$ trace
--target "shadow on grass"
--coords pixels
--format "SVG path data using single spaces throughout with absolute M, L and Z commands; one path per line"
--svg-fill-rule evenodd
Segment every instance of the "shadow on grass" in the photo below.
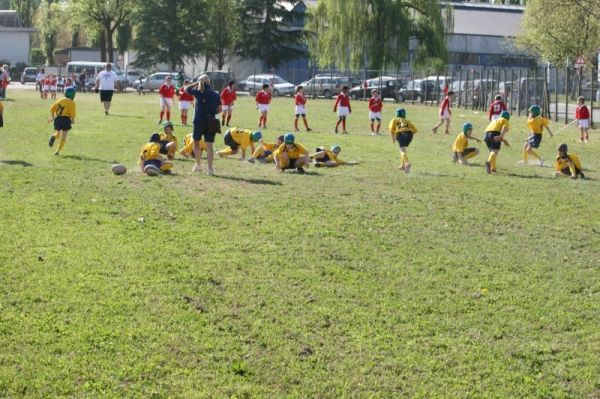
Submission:
M 237 177 L 222 175 L 214 175 L 215 178 L 219 178 L 222 179 L 242 182 L 259 185 L 269 185 L 280 186 L 283 184 L 279 182 L 266 179 L 254 178 L 245 178 Z
M 123 114 L 124 115 L 110 113 L 108 116 L 111 117 L 123 118 L 140 119 L 146 119 L 142 116 L 129 115 Z
M 506 176 L 512 177 L 516 177 L 524 179 L 537 179 L 552 180 L 556 179 L 552 176 L 530 175 L 525 175 L 513 173 L 506 173 Z
M 19 160 L 0 160 L 1 165 L 2 164 L 14 166 L 32 167 L 34 165 L 30 163 L 25 161 Z
M 100 159 L 77 155 L 66 155 L 61 158 L 70 159 L 81 161 L 86 161 L 103 163 L 110 164 L 115 164 L 119 162 L 115 161 L 112 161 Z

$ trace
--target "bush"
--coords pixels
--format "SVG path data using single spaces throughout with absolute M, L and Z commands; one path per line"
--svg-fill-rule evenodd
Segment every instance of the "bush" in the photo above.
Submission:
M 32 66 L 39 67 L 45 65 L 45 63 L 46 59 L 42 50 L 43 49 L 37 48 L 33 48 L 31 49 L 30 58 L 30 63 Z

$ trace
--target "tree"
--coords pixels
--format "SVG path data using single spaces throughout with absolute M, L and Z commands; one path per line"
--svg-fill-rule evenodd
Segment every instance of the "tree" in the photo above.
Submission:
M 523 19 L 523 33 L 517 39 L 518 46 L 532 53 L 550 61 L 556 65 L 562 65 L 567 59 L 573 62 L 580 56 L 584 56 L 587 60 L 596 63 L 598 50 L 600 46 L 600 24 L 597 0 L 531 0 L 527 2 Z
M 56 47 L 58 31 L 62 23 L 60 16 L 63 14 L 59 4 L 56 3 L 56 0 L 43 0 L 40 5 L 37 21 L 37 26 L 40 28 L 38 32 L 42 50 L 48 65 L 53 65 L 54 61 L 53 54 Z
M 295 26 L 294 22 L 302 17 L 294 8 L 300 0 L 289 0 L 285 2 L 274 0 L 240 0 L 239 14 L 240 18 L 240 36 L 236 48 L 237 54 L 246 59 L 257 59 L 262 60 L 267 68 L 277 67 L 286 61 L 296 59 L 304 53 L 301 47 L 304 43 L 305 39 L 304 27 Z
M 227 59 L 234 51 L 235 40 L 237 39 L 239 22 L 235 0 L 222 0 L 218 2 L 214 1 L 208 3 L 208 20 L 212 22 L 211 28 L 206 32 L 205 53 L 207 62 L 212 59 L 217 63 L 218 69 L 222 69 Z
M 159 63 L 167 63 L 173 71 L 179 66 L 183 65 L 185 60 L 193 58 L 201 53 L 204 45 L 206 31 L 212 29 L 211 22 L 208 18 L 199 17 L 207 14 L 205 0 L 143 0 L 138 6 L 134 19 L 136 23 L 135 38 L 133 45 L 138 52 L 138 58 L 134 65 L 142 67 L 150 67 Z
M 113 63 L 114 47 L 114 33 L 123 23 L 129 20 L 136 2 L 135 0 L 72 0 L 72 10 L 77 17 L 82 21 L 89 23 L 98 25 L 102 30 L 105 48 L 101 55 L 102 62 L 108 60 Z
M 402 0 L 346 0 L 342 2 L 335 0 L 320 0 L 309 21 L 309 28 L 312 34 L 309 47 L 314 58 L 321 65 L 336 65 L 346 67 L 361 68 L 368 65 L 371 69 L 379 69 L 385 67 L 399 67 L 407 58 L 411 39 L 416 43 L 413 62 L 417 65 L 423 65 L 436 58 L 445 63 L 447 58 L 445 39 L 445 31 L 440 4 L 437 0 L 414 0 L 409 2 Z
M 35 12 L 41 4 L 41 0 L 10 0 L 10 8 L 15 10 L 20 20 L 25 27 L 29 27 L 33 26 Z

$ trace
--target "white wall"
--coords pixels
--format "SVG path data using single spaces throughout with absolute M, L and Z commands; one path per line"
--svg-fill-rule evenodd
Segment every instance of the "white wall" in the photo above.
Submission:
M 30 32 L 15 31 L 0 29 L 0 59 L 8 61 L 13 65 L 19 62 L 29 63 L 30 43 Z

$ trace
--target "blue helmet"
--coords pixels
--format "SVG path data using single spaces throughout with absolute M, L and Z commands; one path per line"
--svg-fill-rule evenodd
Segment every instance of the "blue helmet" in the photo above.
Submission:
M 71 86 L 66 88 L 64 93 L 66 97 L 70 99 L 74 99 L 76 92 L 76 88 L 73 86 Z
M 171 121 L 167 121 L 163 123 L 163 129 L 167 129 L 165 128 L 170 127 L 173 129 L 174 129 L 174 125 Z
M 535 105 L 534 103 L 529 109 L 533 117 L 537 117 L 537 116 L 541 115 L 541 109 L 539 105 Z
M 473 129 L 473 125 L 469 122 L 467 122 L 463 124 L 462 130 L 465 135 L 468 131 Z
M 500 116 L 501 116 L 501 118 L 508 120 L 510 119 L 510 113 L 507 111 L 503 111 Z
M 339 154 L 337 153 L 341 152 L 341 147 L 338 145 L 333 145 L 330 150 L 334 153 Z
M 287 144 L 294 144 L 295 142 L 295 136 L 291 133 L 286 133 L 284 137 L 284 143 Z
M 252 141 L 257 142 L 261 139 L 262 139 L 262 133 L 260 131 L 256 131 L 251 134 Z
M 400 108 L 396 109 L 396 117 L 403 118 L 407 117 L 406 116 L 406 110 L 403 108 Z

